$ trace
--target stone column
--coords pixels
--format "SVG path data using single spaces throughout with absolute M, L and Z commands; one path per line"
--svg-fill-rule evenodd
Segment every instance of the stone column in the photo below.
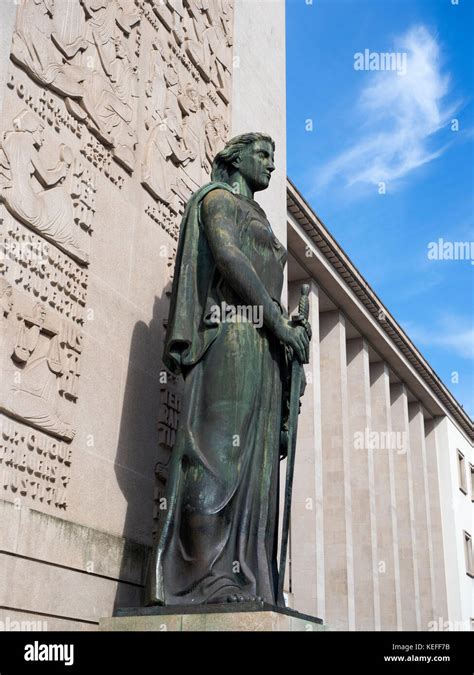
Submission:
M 370 372 L 371 386 L 371 404 L 372 426 L 374 453 L 374 466 L 376 501 L 378 565 L 381 613 L 381 630 L 396 630 L 400 628 L 401 620 L 400 586 L 396 508 L 396 501 L 393 464 L 393 452 L 390 448 L 391 428 L 389 371 L 385 362 L 376 362 L 371 364 Z
M 443 557 L 447 590 L 447 605 L 448 609 L 446 618 L 450 621 L 461 621 L 464 616 L 463 606 L 464 598 L 462 583 L 462 579 L 465 574 L 465 562 L 464 549 L 460 546 L 461 530 L 459 516 L 459 499 L 466 498 L 459 490 L 459 484 L 456 445 L 456 438 L 452 436 L 453 425 L 448 417 L 437 417 L 435 425 L 437 460 L 439 471 L 439 497 L 441 505 L 441 516 L 444 553 Z
M 372 450 L 367 447 L 366 436 L 371 424 L 369 358 L 368 347 L 364 338 L 355 338 L 347 341 L 347 375 L 349 410 L 350 463 L 351 485 L 352 521 L 354 572 L 355 606 L 355 630 L 373 630 L 380 627 L 380 613 L 377 562 L 377 542 L 375 508 L 375 492 Z
M 395 383 L 390 386 L 392 430 L 403 443 L 403 448 L 397 448 L 394 458 L 395 487 L 396 495 L 399 545 L 400 573 L 400 585 L 403 590 L 402 599 L 402 630 L 420 630 L 420 603 L 416 549 L 416 540 L 413 497 L 413 482 L 409 441 L 408 403 L 406 386 L 402 383 Z
M 412 460 L 414 491 L 414 506 L 419 588 L 420 592 L 420 610 L 421 630 L 427 630 L 429 622 L 433 620 L 434 573 L 433 560 L 433 547 L 431 533 L 431 519 L 426 454 L 424 420 L 422 408 L 419 402 L 409 403 L 409 416 L 410 448 Z
M 293 495 L 291 526 L 291 578 L 293 606 L 301 612 L 316 616 L 324 616 L 325 611 L 324 598 L 324 550 L 322 474 L 321 413 L 319 335 L 319 289 L 312 280 L 292 282 L 289 286 L 289 302 L 290 314 L 296 313 L 302 283 L 310 283 L 309 301 L 310 305 L 309 319 L 313 334 L 310 351 L 310 362 L 304 367 L 307 382 L 299 417 Z
M 3 107 L 3 102 L 6 91 L 6 85 L 8 78 L 8 74 L 10 66 L 10 55 L 12 36 L 14 28 L 18 3 L 11 0 L 5 0 L 1 5 L 0 38 L 0 114 Z
M 320 313 L 321 416 L 322 434 L 323 474 L 325 579 L 325 602 L 326 612 L 324 618 L 332 630 L 349 630 L 355 628 L 354 586 L 350 474 L 350 466 L 348 404 L 345 318 L 338 310 Z
M 429 502 L 431 523 L 431 532 L 433 552 L 433 568 L 434 572 L 433 587 L 434 594 L 433 599 L 434 620 L 438 620 L 441 616 L 445 621 L 448 616 L 445 563 L 440 498 L 440 493 L 436 437 L 436 421 L 428 418 L 425 422 L 425 437 L 428 483 Z
M 264 209 L 275 233 L 282 243 L 286 243 L 286 95 L 285 68 L 285 0 L 267 0 L 263 3 L 252 0 L 234 0 L 234 32 L 232 86 L 232 113 L 231 136 L 252 131 L 265 132 L 271 135 L 276 144 L 275 159 L 276 168 L 269 187 L 266 191 L 258 194 L 257 199 Z

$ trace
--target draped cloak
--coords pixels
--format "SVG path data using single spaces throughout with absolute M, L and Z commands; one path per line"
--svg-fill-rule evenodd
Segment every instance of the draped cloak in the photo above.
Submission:
M 147 604 L 183 605 L 220 602 L 235 594 L 248 599 L 259 597 L 272 604 L 276 601 L 277 573 L 276 557 L 278 518 L 279 451 L 282 414 L 282 382 L 284 366 L 284 351 L 280 343 L 263 325 L 244 317 L 241 321 L 216 320 L 214 309 L 218 306 L 244 304 L 217 269 L 200 220 L 200 206 L 205 194 L 218 187 L 233 192 L 228 184 L 213 182 L 194 193 L 186 207 L 181 224 L 163 362 L 173 373 L 183 373 L 185 380 L 183 402 L 175 446 L 172 452 L 167 486 L 166 509 L 162 511 L 157 541 L 154 547 L 147 582 Z M 261 281 L 281 311 L 280 299 L 287 253 L 274 234 L 264 212 L 254 200 L 235 194 L 237 210 L 236 223 L 243 253 L 248 257 Z

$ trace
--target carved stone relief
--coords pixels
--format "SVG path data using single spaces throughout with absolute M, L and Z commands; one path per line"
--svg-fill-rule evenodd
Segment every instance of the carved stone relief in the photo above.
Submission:
M 180 212 L 193 190 L 207 178 L 210 170 L 210 163 L 216 149 L 228 135 L 228 106 L 230 94 L 231 41 L 229 33 L 230 2 L 223 14 L 220 3 L 212 2 L 174 0 L 167 3 L 149 2 L 165 30 L 152 43 L 149 59 L 149 73 L 146 85 L 146 111 L 145 128 L 147 133 L 142 164 L 142 182 L 154 197 L 167 205 L 173 213 Z
M 0 268 L 14 286 L 34 299 L 38 299 L 55 311 L 62 317 L 80 326 L 84 324 L 84 314 L 89 276 L 86 268 L 80 265 L 54 246 L 43 240 L 14 221 L 9 213 L 3 219 L 3 225 L 0 229 Z
M 52 39 L 52 33 L 57 34 L 57 25 L 58 21 L 54 22 L 53 15 L 55 8 L 54 0 L 23 0 L 19 5 L 17 16 L 16 29 L 13 35 L 11 58 L 41 84 L 55 91 L 64 96 L 78 97 L 82 96 L 84 75 L 79 68 L 75 68 L 68 60 L 63 60 L 63 56 L 56 45 L 56 41 Z M 67 24 L 64 28 L 66 33 L 73 17 L 72 13 L 66 17 Z
M 128 43 L 131 33 L 140 21 L 140 15 L 134 9 L 130 10 L 130 4 L 116 0 L 79 0 L 54 2 L 50 0 L 22 0 L 19 7 L 11 54 L 13 60 L 40 84 L 64 97 L 67 108 L 78 120 L 85 123 L 98 138 L 108 146 L 112 147 L 115 158 L 129 170 L 133 170 L 135 162 L 135 151 L 137 143 L 136 122 L 138 91 L 138 71 L 133 52 Z
M 24 110 L 12 121 L 12 129 L 4 133 L 0 148 L 0 199 L 4 201 L 9 211 L 22 222 L 52 242 L 79 262 L 84 264 L 88 263 L 89 255 L 79 244 L 74 229 L 74 209 L 71 197 L 74 158 L 71 149 L 63 144 L 59 145 L 57 162 L 51 169 L 45 165 L 39 152 L 44 142 L 44 128 L 40 119 L 28 110 Z
M 14 499 L 30 498 L 33 503 L 60 509 L 67 509 L 67 504 L 66 488 L 70 480 L 71 462 L 72 451 L 70 446 L 54 438 L 50 438 L 15 421 L 4 417 L 0 422 L 0 484 L 1 494 L 10 496 Z
M 84 430 L 78 427 L 81 392 L 81 355 L 87 318 L 89 282 L 102 262 L 93 256 L 96 233 L 106 242 L 110 207 L 116 195 L 130 203 L 130 213 L 118 214 L 118 218 L 150 219 L 168 253 L 161 286 L 155 291 L 162 297 L 161 316 L 166 317 L 181 213 L 192 192 L 209 178 L 212 157 L 227 139 L 229 131 L 232 55 L 232 0 L 19 0 L 0 137 L 0 418 L 0 495 L 27 497 L 45 507 L 66 509 L 66 493 L 74 447 Z M 157 412 L 156 443 L 162 454 L 157 466 L 158 495 L 163 488 L 169 455 L 173 446 L 180 409 L 179 382 L 168 372 Z
M 41 301 L 34 303 L 26 301 L 24 297 L 16 298 L 9 283 L 2 278 L 3 295 L 0 299 L 3 313 L 1 367 L 2 373 L 2 387 L 0 393 L 0 409 L 21 420 L 58 438 L 70 441 L 74 438 L 75 430 L 67 418 L 71 413 L 64 401 L 74 402 L 77 397 L 77 380 L 79 376 L 79 357 L 81 352 L 82 338 L 80 329 L 61 319 Z

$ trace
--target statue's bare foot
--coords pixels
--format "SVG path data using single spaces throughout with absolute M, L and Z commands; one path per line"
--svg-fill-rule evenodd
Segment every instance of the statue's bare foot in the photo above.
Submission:
M 227 602 L 255 602 L 259 603 L 263 602 L 263 598 L 259 596 L 248 595 L 246 594 L 239 593 L 230 595 L 227 599 Z
M 222 589 L 214 595 L 207 600 L 207 604 L 224 604 L 230 602 L 237 602 L 238 589 L 237 587 L 235 591 L 231 592 L 229 588 L 225 588 L 227 589 Z
M 264 599 L 259 596 L 249 594 L 242 591 L 237 588 L 234 590 L 227 588 L 222 590 L 207 601 L 210 604 L 233 603 L 253 602 L 262 603 Z

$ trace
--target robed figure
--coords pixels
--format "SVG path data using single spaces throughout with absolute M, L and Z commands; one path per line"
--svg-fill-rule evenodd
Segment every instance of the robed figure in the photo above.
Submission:
M 172 372 L 184 375 L 183 405 L 168 478 L 166 505 L 150 565 L 147 582 L 147 604 L 182 605 L 262 600 L 275 605 L 278 579 L 277 554 L 279 462 L 284 453 L 285 383 L 287 376 L 287 354 L 291 350 L 302 363 L 307 362 L 310 328 L 290 322 L 281 302 L 287 251 L 274 233 L 261 207 L 254 200 L 254 193 L 267 187 L 274 168 L 274 142 L 270 137 L 255 132 L 234 137 L 213 160 L 212 181 L 193 194 L 186 207 L 181 225 L 163 361 Z M 235 308 L 234 315 L 223 308 Z

